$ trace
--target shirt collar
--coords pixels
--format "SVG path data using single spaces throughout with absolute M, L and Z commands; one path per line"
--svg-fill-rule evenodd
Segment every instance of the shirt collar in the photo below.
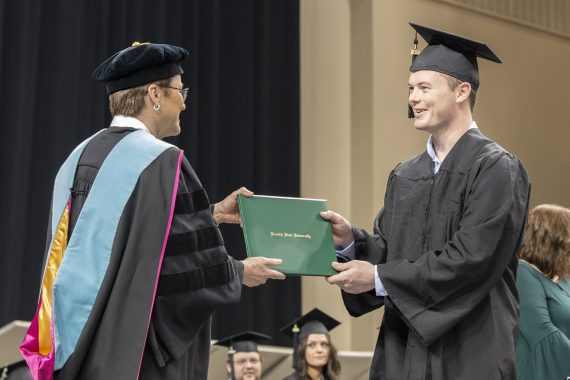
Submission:
M 432 135 L 430 135 L 427 141 L 426 150 L 431 159 L 432 159 L 434 167 L 434 173 L 437 173 L 441 164 L 435 153 L 432 140 Z M 478 127 L 475 121 L 472 121 L 471 125 L 470 125 L 469 129 L 477 129 Z
M 111 122 L 110 127 L 127 127 L 131 128 L 140 129 L 150 133 L 149 129 L 146 126 L 143 122 L 136 118 L 128 116 L 120 115 L 116 115 Z

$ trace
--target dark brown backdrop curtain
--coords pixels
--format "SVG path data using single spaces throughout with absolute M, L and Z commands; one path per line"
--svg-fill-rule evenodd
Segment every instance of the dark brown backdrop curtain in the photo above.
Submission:
M 169 140 L 183 149 L 202 181 L 212 201 L 216 201 L 243 184 L 259 194 L 299 196 L 299 0 L 170 0 L 166 1 L 76 0 L 38 1 L 34 0 L 0 1 L 0 115 L 2 135 L 0 142 L 1 185 L 0 190 L 1 220 L 0 231 L 0 326 L 14 319 L 30 320 L 35 310 L 45 243 L 46 225 L 53 181 L 58 168 L 74 147 L 85 138 L 108 125 L 110 118 L 104 86 L 91 80 L 91 73 L 106 57 L 136 41 L 164 42 L 186 47 L 191 53 L 183 66 L 186 72 L 182 81 L 191 88 L 186 110 L 182 115 L 182 135 Z M 244 290 L 241 305 L 221 310 L 215 317 L 214 338 L 244 329 L 255 329 L 275 336 L 277 345 L 284 341 L 275 331 L 300 312 L 300 280 L 291 278 L 283 282 L 274 282 L 267 286 Z M 239 259 L 245 256 L 240 227 L 231 226 L 222 229 L 230 253 Z

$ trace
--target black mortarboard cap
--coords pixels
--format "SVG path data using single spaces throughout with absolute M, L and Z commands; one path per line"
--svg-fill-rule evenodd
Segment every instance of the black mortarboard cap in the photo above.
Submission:
M 414 42 L 415 46 L 412 52 L 412 63 L 409 71 L 414 72 L 422 70 L 429 70 L 447 74 L 460 80 L 471 84 L 472 88 L 476 91 L 480 85 L 477 58 L 477 57 L 489 60 L 498 63 L 502 63 L 496 54 L 484 43 L 443 31 L 411 23 L 410 24 L 415 30 L 429 45 L 420 52 L 417 49 L 417 36 Z M 413 118 L 413 113 L 408 107 L 408 116 Z
M 233 348 L 234 352 L 258 352 L 257 344 L 264 341 L 272 339 L 270 336 L 252 331 L 245 331 L 219 340 L 214 344 L 230 348 Z
M 189 55 L 188 51 L 183 48 L 167 44 L 141 43 L 135 42 L 133 45 L 114 54 L 101 64 L 93 73 L 93 79 L 106 82 L 107 93 L 111 94 L 118 91 L 139 86 L 143 84 L 168 78 L 183 73 L 182 68 L 179 63 Z
M 315 308 L 307 313 L 297 318 L 279 331 L 288 336 L 293 337 L 295 333 L 299 333 L 299 338 L 302 338 L 310 334 L 329 334 L 329 331 L 338 326 L 341 323 L 324 312 L 317 308 Z
M 409 71 L 429 70 L 444 73 L 471 84 L 476 91 L 479 84 L 479 78 L 477 61 L 477 57 L 486 59 L 494 62 L 501 63 L 501 61 L 493 51 L 484 43 L 446 32 L 411 23 L 410 24 L 424 40 L 425 39 L 428 44 L 413 61 Z
M 282 334 L 293 337 L 293 367 L 298 370 L 298 359 L 297 357 L 298 341 L 303 338 L 311 334 L 324 334 L 329 335 L 329 332 L 341 323 L 316 307 L 307 313 L 297 318 L 280 330 Z

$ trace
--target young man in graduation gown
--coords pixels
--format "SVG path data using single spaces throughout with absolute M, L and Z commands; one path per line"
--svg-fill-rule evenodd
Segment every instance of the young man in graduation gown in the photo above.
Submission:
M 270 340 L 270 336 L 253 331 L 247 331 L 218 340 L 215 344 L 218 345 L 228 347 L 228 351 L 226 364 L 226 368 L 228 376 L 228 380 L 261 380 L 262 376 L 262 358 L 258 348 L 258 343 L 265 341 Z
M 472 111 L 479 82 L 477 57 L 500 62 L 497 56 L 484 44 L 444 32 L 412 24 L 429 45 L 413 59 L 409 81 L 409 109 L 416 129 L 429 133 L 426 151 L 396 167 L 389 175 L 383 208 L 375 219 L 373 235 L 350 225 L 346 219 L 331 211 L 321 214 L 332 223 L 335 243 L 344 250 L 337 253 L 348 262 L 332 264 L 340 273 L 328 279 L 341 288 L 345 305 L 352 316 L 359 316 L 384 305 L 384 315 L 371 368 L 370 379 L 409 380 L 516 379 L 515 349 L 518 332 L 518 301 L 515 283 L 517 264 L 516 253 L 523 235 L 530 193 L 529 179 L 521 161 L 485 136 L 472 119 Z
M 269 268 L 279 261 L 262 258 L 239 262 L 228 256 L 217 224 L 225 222 L 240 223 L 236 200 L 237 194 L 252 195 L 243 187 L 211 207 L 206 192 L 180 149 L 160 140 L 180 133 L 179 116 L 184 109 L 188 89 L 183 87 L 181 61 L 189 54 L 185 49 L 171 45 L 136 43 L 107 59 L 93 74 L 94 79 L 106 82 L 113 119 L 110 126 L 91 137 L 74 150 L 58 172 L 54 187 L 44 271 L 38 309 L 20 349 L 36 379 L 206 379 L 209 355 L 211 314 L 216 308 L 239 301 L 242 283 L 251 286 L 262 284 L 270 278 L 281 279 L 283 275 Z

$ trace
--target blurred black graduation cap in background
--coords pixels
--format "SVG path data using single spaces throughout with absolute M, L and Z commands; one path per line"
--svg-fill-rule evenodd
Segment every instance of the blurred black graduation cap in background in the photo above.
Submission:
M 416 36 L 414 42 L 414 49 L 412 49 L 412 63 L 409 70 L 412 72 L 423 70 L 435 71 L 449 75 L 462 81 L 470 83 L 473 88 L 476 92 L 480 84 L 477 57 L 498 63 L 502 63 L 498 56 L 484 43 L 454 34 L 412 23 L 409 24 L 416 30 Z M 429 44 L 420 52 L 417 48 L 417 33 Z M 412 119 L 413 113 L 408 106 L 408 116 Z
M 298 369 L 298 357 L 297 359 L 298 344 L 299 340 L 311 334 L 324 334 L 328 336 L 330 331 L 340 325 L 340 322 L 318 309 L 317 307 L 307 313 L 295 319 L 290 323 L 281 329 L 280 332 L 288 336 L 293 337 L 293 368 Z
M 297 334 L 299 339 L 300 339 L 310 334 L 320 334 L 318 333 L 329 335 L 329 332 L 341 323 L 324 312 L 317 308 L 315 308 L 307 313 L 295 319 L 279 331 L 288 336 L 293 337 Z
M 257 345 L 261 342 L 272 339 L 270 336 L 253 331 L 245 331 L 219 340 L 214 344 L 227 347 L 235 352 L 258 352 L 258 348 Z

